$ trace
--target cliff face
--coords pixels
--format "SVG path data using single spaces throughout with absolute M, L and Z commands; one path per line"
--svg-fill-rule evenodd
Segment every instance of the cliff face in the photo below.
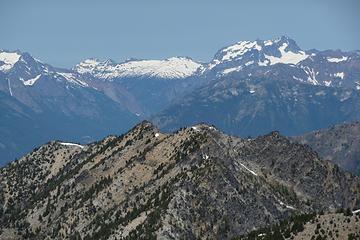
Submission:
M 308 147 L 291 141 L 275 132 L 253 139 L 242 139 L 226 135 L 212 126 L 201 124 L 182 129 L 172 134 L 163 134 L 149 122 L 143 122 L 121 137 L 110 136 L 100 141 L 84 146 L 55 141 L 47 144 L 0 170 L 0 237 L 16 238 L 57 239 L 63 238 L 108 239 L 128 238 L 141 239 L 157 238 L 174 239 L 184 238 L 189 239 L 203 238 L 218 239 L 226 239 L 245 234 L 256 228 L 267 226 L 289 218 L 294 215 L 322 211 L 326 212 L 341 208 L 360 209 L 360 179 L 340 169 L 336 165 L 322 160 Z

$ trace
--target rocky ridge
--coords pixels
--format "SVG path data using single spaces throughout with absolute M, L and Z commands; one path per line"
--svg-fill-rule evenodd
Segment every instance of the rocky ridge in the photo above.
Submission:
M 194 239 L 198 238 L 227 239 L 249 233 L 255 228 L 265 227 L 299 214 L 308 214 L 321 211 L 332 212 L 343 208 L 360 209 L 360 180 L 331 163 L 323 160 L 307 146 L 295 143 L 275 132 L 252 139 L 243 139 L 226 135 L 211 125 L 201 124 L 179 130 L 170 134 L 161 133 L 153 124 L 144 121 L 122 136 L 110 136 L 100 141 L 87 145 L 82 145 L 52 141 L 0 170 L 0 236 L 11 236 L 11 238 L 54 239 L 68 238 L 73 239 L 148 239 L 155 238 L 176 239 L 181 238 Z

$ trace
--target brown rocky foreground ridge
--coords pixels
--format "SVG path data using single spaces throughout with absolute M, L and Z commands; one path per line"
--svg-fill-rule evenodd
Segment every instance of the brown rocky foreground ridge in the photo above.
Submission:
M 350 213 L 360 208 L 360 179 L 328 161 L 322 159 L 308 146 L 295 143 L 275 132 L 252 139 L 244 139 L 226 135 L 213 126 L 201 124 L 181 129 L 171 134 L 161 133 L 151 122 L 143 121 L 123 136 L 110 136 L 100 141 L 85 146 L 54 141 L 44 145 L 0 170 L 0 239 L 190 239 L 231 239 L 249 234 L 259 229 L 269 228 L 264 237 L 272 231 L 271 226 L 287 221 L 290 231 L 278 231 L 282 238 L 308 236 L 306 231 L 312 231 L 311 221 L 330 221 L 331 216 L 342 209 L 347 209 L 350 220 L 343 221 L 350 230 L 338 233 L 338 237 L 357 233 L 358 215 Z M 301 222 L 302 227 L 293 228 L 295 222 Z M 318 235 L 325 236 L 318 228 Z M 294 221 L 298 217 L 302 221 Z

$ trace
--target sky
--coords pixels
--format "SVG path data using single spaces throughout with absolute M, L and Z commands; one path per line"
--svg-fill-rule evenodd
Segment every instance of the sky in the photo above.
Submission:
M 70 68 L 85 58 L 113 59 L 118 62 L 131 58 L 148 59 L 162 59 L 174 56 L 188 56 L 198 61 L 209 62 L 218 49 L 242 40 L 272 39 L 285 34 L 294 39 L 302 49 L 316 48 L 320 50 L 331 49 L 354 50 L 360 49 L 360 0 L 253 0 L 249 1 L 241 0 L 177 0 L 75 0 L 0 0 L 0 49 L 27 51 L 35 57 L 54 66 Z

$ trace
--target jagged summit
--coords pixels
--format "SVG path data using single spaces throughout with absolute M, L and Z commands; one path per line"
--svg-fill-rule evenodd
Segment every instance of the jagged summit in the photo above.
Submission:
M 18 50 L 14 51 L 2 50 L 0 48 L 0 71 L 7 73 L 11 71 L 14 67 L 23 63 L 28 63 L 28 62 L 32 63 L 36 62 L 40 63 L 40 61 L 36 59 L 33 58 L 30 54 L 26 52 L 22 52 Z
M 310 56 L 305 51 L 301 50 L 294 40 L 285 36 L 283 36 L 272 40 L 269 40 L 241 41 L 220 50 L 215 54 L 214 58 L 207 67 L 208 71 L 214 68 L 218 70 L 222 69 L 226 73 L 233 71 L 239 71 L 244 68 L 252 66 L 271 66 L 279 63 L 284 64 L 297 64 Z
M 12 85 L 17 85 L 12 83 L 20 81 L 24 87 L 32 87 L 40 81 L 44 79 L 50 78 L 56 82 L 63 82 L 69 86 L 74 86 L 89 87 L 82 78 L 75 73 L 71 71 L 66 69 L 56 68 L 41 61 L 37 59 L 30 54 L 26 52 L 16 51 L 8 51 L 0 50 L 0 72 L 5 73 L 8 80 L 9 90 L 11 94 L 16 91 L 15 88 L 11 88 Z

